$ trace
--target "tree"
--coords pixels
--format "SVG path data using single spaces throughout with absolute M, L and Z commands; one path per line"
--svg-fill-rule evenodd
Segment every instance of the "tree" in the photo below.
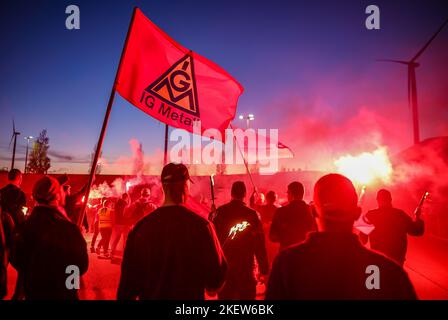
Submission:
M 34 142 L 28 165 L 27 171 L 30 173 L 46 174 L 51 166 L 51 161 L 47 154 L 49 147 L 49 139 L 47 136 L 47 130 L 45 129 L 40 132 L 38 139 Z
M 95 144 L 94 148 L 90 156 L 89 173 L 90 174 L 92 167 L 96 151 L 97 147 L 97 144 Z M 95 174 L 98 175 L 101 173 L 102 169 L 102 164 L 100 160 L 102 156 L 102 150 L 99 155 L 99 157 L 96 168 Z

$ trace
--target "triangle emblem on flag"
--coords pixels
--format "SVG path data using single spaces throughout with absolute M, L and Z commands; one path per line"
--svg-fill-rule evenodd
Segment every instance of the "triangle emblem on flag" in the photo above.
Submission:
M 193 59 L 189 54 L 187 54 L 174 64 L 163 74 L 159 78 L 146 88 L 146 91 L 155 96 L 164 102 L 180 110 L 199 117 L 199 113 L 198 98 L 195 79 Z

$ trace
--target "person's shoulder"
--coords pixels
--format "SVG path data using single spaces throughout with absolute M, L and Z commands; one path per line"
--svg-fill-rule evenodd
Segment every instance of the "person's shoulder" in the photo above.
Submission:
M 386 256 L 383 253 L 376 251 L 363 247 L 362 248 L 362 249 L 368 258 L 369 263 L 370 263 L 377 266 L 382 270 L 386 272 L 391 272 L 394 274 L 406 274 L 402 266 L 401 266 L 397 263 Z
M 290 264 L 293 261 L 298 260 L 296 261 L 302 260 L 302 258 L 306 256 L 308 251 L 310 250 L 309 245 L 307 241 L 297 244 L 288 247 L 282 250 L 277 254 L 277 258 L 280 263 Z
M 81 234 L 79 227 L 74 223 L 66 216 L 61 212 L 55 208 L 40 206 L 34 208 L 33 213 L 31 217 L 41 218 L 42 219 L 48 217 L 52 217 L 51 219 L 56 226 L 65 230 L 64 232 L 77 233 Z
M 167 213 L 168 211 L 175 212 L 180 215 L 181 215 L 184 220 L 187 220 L 192 223 L 196 223 L 204 225 L 208 225 L 209 221 L 193 211 L 184 206 L 171 206 L 163 207 L 164 206 L 157 208 L 149 214 L 144 217 L 137 222 L 133 229 L 134 232 L 138 232 L 140 228 L 148 227 L 154 225 L 161 219 L 163 215 Z
M 228 203 L 226 203 L 222 205 L 217 208 L 217 212 L 220 212 L 228 210 L 230 208 L 231 204 L 229 201 Z
M 8 191 L 12 190 L 12 186 L 13 186 L 12 184 L 8 184 L 6 185 L 2 188 L 0 189 L 0 193 L 3 193 L 1 194 L 5 193 L 10 192 Z
M 367 218 L 376 216 L 377 215 L 381 212 L 380 211 L 379 209 L 370 209 L 372 210 L 368 210 L 366 214 Z
M 289 209 L 290 204 L 289 203 L 283 206 L 279 207 L 276 207 L 278 208 L 274 211 L 279 214 L 280 214 L 284 212 L 287 212 Z
M 404 210 L 397 208 L 393 208 L 393 211 L 398 215 L 404 218 L 409 218 L 410 220 L 410 217 Z
M 197 213 L 186 207 L 182 206 L 179 207 L 181 207 L 181 211 L 190 219 L 194 222 L 198 223 L 205 226 L 209 224 L 210 223 L 209 220 L 208 220 Z
M 258 214 L 256 210 L 251 208 L 248 206 L 243 206 L 243 210 L 249 215 L 254 215 L 258 217 Z

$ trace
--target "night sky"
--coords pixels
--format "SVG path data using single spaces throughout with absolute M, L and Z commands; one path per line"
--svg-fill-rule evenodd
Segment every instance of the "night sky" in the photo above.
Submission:
M 314 168 L 340 154 L 364 151 L 383 144 L 396 153 L 412 144 L 410 113 L 407 103 L 407 71 L 405 66 L 377 62 L 376 58 L 411 59 L 448 16 L 447 1 L 259 1 L 55 1 L 3 1 L 0 12 L 1 49 L 0 54 L 0 168 L 9 167 L 12 148 L 8 150 L 13 118 L 20 132 L 17 167 L 23 169 L 25 135 L 37 136 L 44 127 L 49 131 L 52 171 L 82 173 L 88 172 L 89 157 L 97 140 L 133 7 L 138 6 L 145 15 L 177 41 L 222 66 L 244 86 L 245 90 L 239 101 L 237 114 L 255 113 L 255 127 L 279 129 L 280 140 L 294 149 L 296 159 L 286 161 L 284 165 L 291 167 Z M 448 134 L 448 28 L 446 28 L 421 57 L 417 75 L 422 139 Z M 113 165 L 124 162 L 131 154 L 130 141 L 133 137 L 141 142 L 148 161 L 160 162 L 164 127 L 117 95 L 102 154 L 110 165 L 105 171 L 115 173 L 127 170 Z M 381 30 L 368 31 L 365 27 L 365 8 L 370 4 L 379 5 L 381 12 Z M 65 7 L 71 4 L 79 5 L 81 13 L 81 30 L 65 29 Z

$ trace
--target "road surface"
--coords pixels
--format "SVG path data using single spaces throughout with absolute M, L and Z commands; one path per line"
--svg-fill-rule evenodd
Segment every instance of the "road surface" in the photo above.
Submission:
M 429 299 L 448 300 L 448 240 L 439 239 L 429 236 L 425 236 L 418 238 L 409 237 L 409 244 L 407 260 L 405 264 L 405 268 L 414 284 L 415 288 L 420 299 Z M 90 263 L 88 272 L 83 276 L 82 287 L 80 291 L 80 299 L 115 299 L 117 286 L 118 288 L 120 269 L 119 263 L 113 263 L 109 260 L 99 259 L 97 255 L 89 253 Z M 12 295 L 17 274 L 13 268 L 9 266 L 8 273 L 8 297 L 9 299 Z M 90 247 L 90 235 L 88 235 L 87 240 Z

